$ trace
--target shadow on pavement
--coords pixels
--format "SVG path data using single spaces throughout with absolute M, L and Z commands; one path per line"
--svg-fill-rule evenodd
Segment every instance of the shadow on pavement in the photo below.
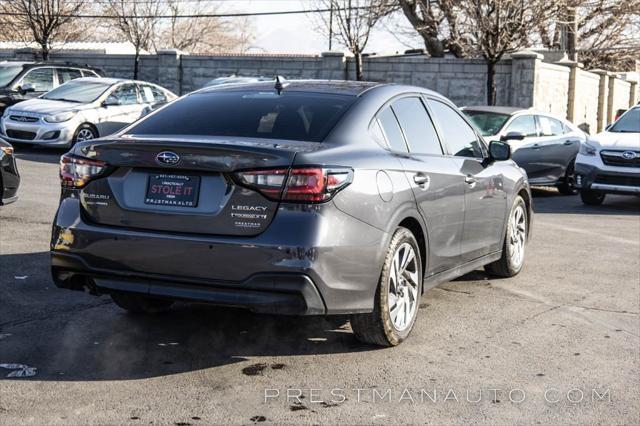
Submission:
M 21 160 L 53 164 L 59 164 L 60 156 L 68 151 L 68 148 L 60 148 L 42 147 L 30 145 L 13 144 L 15 155 L 18 160 L 18 168 Z
M 17 380 L 64 381 L 126 380 L 156 377 L 206 369 L 241 362 L 250 357 L 306 355 L 368 351 L 378 348 L 359 343 L 350 331 L 346 317 L 291 317 L 253 314 L 244 310 L 194 304 L 177 303 L 169 313 L 152 317 L 129 314 L 114 305 L 108 296 L 97 297 L 78 292 L 55 288 L 48 275 L 48 252 L 0 256 L 0 264 L 3 268 L 0 286 L 0 337 L 0 363 L 18 363 L 37 368 L 36 376 Z M 238 374 L 256 375 L 267 369 L 287 368 L 281 364 L 261 365 L 259 359 L 255 365 L 246 365 Z M 15 280 L 18 271 L 8 265 L 21 265 L 20 270 L 30 277 L 26 281 Z M 0 369 L 0 380 L 4 379 L 9 371 Z

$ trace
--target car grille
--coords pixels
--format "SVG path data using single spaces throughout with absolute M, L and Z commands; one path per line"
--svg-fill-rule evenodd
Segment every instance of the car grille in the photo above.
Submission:
M 7 129 L 6 132 L 7 136 L 10 138 L 26 140 L 31 140 L 35 139 L 36 135 L 36 133 L 32 132 L 17 130 Z
M 640 176 L 618 175 L 608 175 L 598 174 L 596 177 L 594 182 L 597 183 L 613 185 L 632 186 L 640 186 Z
M 20 116 L 14 115 L 10 115 L 9 118 L 14 121 L 21 122 L 36 122 L 40 119 L 36 117 Z
M 627 167 L 640 167 L 640 151 L 602 151 L 600 155 L 604 164 L 612 166 Z M 636 156 L 632 159 L 627 159 L 623 157 L 623 152 L 634 152 Z

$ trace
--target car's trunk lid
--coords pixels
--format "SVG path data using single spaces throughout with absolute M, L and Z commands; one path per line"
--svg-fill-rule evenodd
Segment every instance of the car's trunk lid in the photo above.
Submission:
M 297 152 L 318 150 L 318 143 L 242 138 L 206 138 L 164 137 L 160 139 L 122 138 L 111 141 L 98 141 L 78 149 L 78 155 L 106 162 L 111 170 L 108 176 L 90 182 L 81 192 L 82 207 L 86 218 L 97 224 L 155 231 L 218 235 L 252 236 L 263 232 L 273 220 L 279 203 L 268 199 L 258 192 L 238 185 L 233 178 L 233 173 L 240 170 L 272 168 L 289 168 Z

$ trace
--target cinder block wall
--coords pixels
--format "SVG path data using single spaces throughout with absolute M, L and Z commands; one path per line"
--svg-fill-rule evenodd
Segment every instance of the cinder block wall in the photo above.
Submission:
M 566 117 L 578 124 L 587 124 L 592 134 L 599 131 L 610 122 L 617 109 L 627 108 L 639 101 L 637 75 L 632 74 L 618 75 L 601 70 L 590 72 L 582 70 L 580 64 L 563 61 L 552 63 L 544 62 L 541 54 L 528 51 L 513 53 L 497 65 L 496 74 L 497 104 L 507 106 L 532 107 Z M 326 52 L 319 55 L 285 55 L 263 54 L 237 55 L 190 55 L 174 50 L 162 50 L 153 55 L 140 56 L 139 79 L 157 83 L 181 95 L 200 88 L 210 79 L 232 75 L 265 76 L 282 75 L 290 79 L 355 79 L 355 61 L 338 52 Z M 483 59 L 431 58 L 419 55 L 402 55 L 398 56 L 372 56 L 364 58 L 363 64 L 365 80 L 415 85 L 434 90 L 449 98 L 458 105 L 481 105 L 487 102 L 486 84 L 487 68 Z M 133 78 L 134 55 L 110 55 L 95 53 L 58 51 L 51 54 L 53 62 L 86 64 L 102 69 L 107 76 Z M 12 51 L 0 51 L 0 60 L 15 60 L 32 61 L 37 55 L 33 49 L 19 49 Z

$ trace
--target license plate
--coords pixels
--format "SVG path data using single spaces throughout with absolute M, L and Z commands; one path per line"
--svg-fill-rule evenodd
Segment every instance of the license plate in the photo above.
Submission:
M 197 207 L 200 182 L 200 176 L 175 175 L 165 174 L 155 174 L 149 176 L 148 184 L 146 193 L 145 202 L 147 204 L 183 207 Z

